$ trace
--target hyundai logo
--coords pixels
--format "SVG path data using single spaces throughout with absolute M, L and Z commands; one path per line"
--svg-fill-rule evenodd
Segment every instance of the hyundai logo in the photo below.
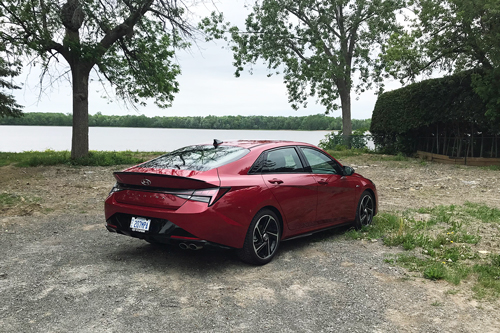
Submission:
M 151 185 L 151 181 L 148 179 L 143 179 L 141 182 L 142 185 L 147 186 Z

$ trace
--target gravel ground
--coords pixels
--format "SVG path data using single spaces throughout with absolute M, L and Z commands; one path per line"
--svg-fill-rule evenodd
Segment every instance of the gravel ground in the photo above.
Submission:
M 444 282 L 434 282 L 415 277 L 399 267 L 393 267 L 384 261 L 387 254 L 399 253 L 400 249 L 383 246 L 378 242 L 350 241 L 343 237 L 344 228 L 326 232 L 314 236 L 282 243 L 278 256 L 268 265 L 261 267 L 249 266 L 240 262 L 231 251 L 216 250 L 186 251 L 169 247 L 157 247 L 136 239 L 109 233 L 105 229 L 102 202 L 113 182 L 110 168 L 38 168 L 24 169 L 1 167 L 0 181 L 5 192 L 24 196 L 21 204 L 3 211 L 0 220 L 0 245 L 3 251 L 0 260 L 0 332 L 118 332 L 185 331 L 206 332 L 333 332 L 500 332 L 500 301 L 474 300 L 465 287 L 457 287 Z M 430 182 L 447 172 L 449 166 L 432 165 L 424 168 L 396 168 L 390 163 L 377 162 L 378 166 L 359 171 L 375 180 L 381 192 L 381 208 L 387 210 L 393 201 L 399 209 L 425 204 L 429 193 L 446 190 Z M 459 172 L 456 181 L 445 180 L 442 186 L 448 186 L 448 192 L 458 191 L 455 201 L 460 204 L 465 193 L 482 193 L 495 198 L 496 187 L 487 188 L 499 179 L 498 172 L 474 168 Z M 464 182 L 475 181 L 478 188 L 461 188 Z M 420 190 L 411 191 L 413 181 L 422 185 Z M 350 161 L 364 167 L 366 162 Z M 481 179 L 489 179 L 482 189 Z M 474 282 L 464 280 L 463 285 Z

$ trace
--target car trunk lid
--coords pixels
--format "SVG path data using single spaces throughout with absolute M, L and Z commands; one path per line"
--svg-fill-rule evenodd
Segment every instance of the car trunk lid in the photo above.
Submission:
M 204 172 L 193 171 L 192 173 L 186 172 L 190 170 L 182 170 L 184 176 L 174 175 L 174 172 L 165 172 L 165 169 L 157 170 L 138 168 L 141 172 L 134 172 L 132 168 L 122 172 L 115 172 L 114 176 L 117 181 L 118 190 L 115 194 L 115 199 L 121 203 L 168 209 L 179 209 L 191 196 L 196 190 L 211 189 L 219 187 L 220 181 L 216 169 L 211 170 Z M 180 170 L 172 170 L 176 172 Z

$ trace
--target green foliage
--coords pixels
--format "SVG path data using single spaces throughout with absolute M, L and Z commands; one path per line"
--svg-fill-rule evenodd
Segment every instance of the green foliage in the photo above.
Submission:
M 365 135 L 366 129 L 357 129 L 348 137 L 343 136 L 341 131 L 335 134 L 334 132 L 330 133 L 325 136 L 325 139 L 321 140 L 318 146 L 323 149 L 334 150 L 345 150 L 345 148 L 350 147 L 354 149 L 363 149 L 367 148 L 367 142 L 370 137 L 369 135 Z
M 500 12 L 500 2 L 496 0 L 418 0 L 413 2 L 410 8 L 414 15 L 407 18 L 408 28 L 407 32 L 392 35 L 383 56 L 387 69 L 393 76 L 403 80 L 412 80 L 418 75 L 431 73 L 433 69 L 458 72 L 475 68 L 480 68 L 484 70 L 474 75 L 472 85 L 476 92 L 483 100 L 488 110 L 487 114 L 493 120 L 500 121 L 500 47 L 498 41 L 500 37 L 500 26 L 498 19 Z
M 21 105 L 17 104 L 13 96 L 9 93 L 2 90 L 7 90 L 20 89 L 20 87 L 12 83 L 12 78 L 20 74 L 21 69 L 18 62 L 13 63 L 8 61 L 7 58 L 8 54 L 5 49 L 5 45 L 0 45 L 0 115 L 0 120 L 5 117 L 22 117 Z
M 436 263 L 426 268 L 423 273 L 423 276 L 428 279 L 433 280 L 437 280 L 444 279 L 444 278 L 446 274 L 446 270 L 443 264 L 439 263 Z
M 191 27 L 185 20 L 183 9 L 171 2 L 138 0 L 132 1 L 67 0 L 62 4 L 58 1 L 29 2 L 22 0 L 0 1 L 3 23 L 9 25 L 9 29 L 4 29 L 0 36 L 2 42 L 9 45 L 13 53 L 21 60 L 36 59 L 35 64 L 42 66 L 45 75 L 51 67 L 52 62 L 66 63 L 85 80 L 85 75 L 93 68 L 101 74 L 99 79 L 108 81 L 116 90 L 118 96 L 134 104 L 152 97 L 158 105 L 164 107 L 170 105 L 174 95 L 178 90 L 176 78 L 180 73 L 179 67 L 174 60 L 174 49 L 188 46 L 181 38 L 180 31 L 189 34 Z
M 133 115 L 119 116 L 106 116 L 98 112 L 94 115 L 89 115 L 89 126 L 108 127 L 135 127 L 158 128 L 179 128 L 214 129 L 249 129 L 272 130 L 337 130 L 341 129 L 342 118 L 338 117 L 331 117 L 321 114 L 298 117 L 268 116 L 217 116 L 195 117 L 147 117 L 143 115 L 137 116 Z M 72 114 L 52 113 L 27 113 L 21 118 L 0 118 L 0 125 L 27 125 L 50 126 L 72 126 Z M 371 119 L 360 120 L 356 118 L 353 122 L 353 129 L 366 128 L 371 123 Z
M 485 105 L 471 87 L 471 72 L 463 72 L 452 76 L 424 81 L 380 95 L 375 106 L 370 130 L 377 148 L 385 152 L 412 154 L 418 150 L 431 151 L 442 154 L 458 156 L 464 156 L 466 153 L 485 156 L 492 153 L 494 141 L 480 140 L 480 136 L 493 136 L 500 133 L 500 123 L 491 122 L 485 115 Z M 463 143 L 464 138 L 469 141 Z M 475 137 L 475 141 L 470 140 Z
M 159 152 L 136 152 L 126 151 L 122 152 L 110 151 L 90 151 L 87 157 L 72 160 L 70 152 L 66 151 L 59 151 L 47 150 L 43 152 L 33 151 L 18 153 L 0 153 L 0 166 L 12 164 L 18 167 L 30 167 L 43 166 L 58 165 L 62 164 L 79 166 L 105 166 L 131 164 L 137 164 L 158 155 L 163 154 Z
M 351 135 L 350 102 L 350 95 L 353 88 L 358 92 L 363 92 L 374 84 L 381 87 L 383 78 L 377 58 L 378 48 L 391 33 L 399 29 L 395 16 L 396 10 L 402 8 L 404 1 L 396 0 L 382 1 L 378 0 L 356 1 L 335 0 L 329 1 L 309 0 L 299 1 L 277 0 L 264 0 L 255 2 L 252 12 L 246 19 L 245 31 L 224 22 L 223 15 L 214 13 L 210 17 L 203 20 L 200 26 L 208 34 L 209 38 L 223 38 L 231 41 L 237 77 L 246 66 L 254 64 L 260 60 L 265 62 L 270 72 L 283 73 L 290 103 L 293 108 L 306 107 L 308 99 L 312 96 L 316 97 L 318 102 L 325 107 L 327 113 L 339 109 L 338 100 L 341 99 L 345 135 Z M 353 87 L 352 74 L 360 75 L 357 85 Z M 231 36 L 226 36 L 228 30 Z

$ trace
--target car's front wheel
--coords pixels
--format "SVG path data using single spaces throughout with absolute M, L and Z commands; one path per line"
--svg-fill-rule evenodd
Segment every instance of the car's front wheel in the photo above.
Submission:
M 243 261 L 251 264 L 262 265 L 269 263 L 275 255 L 279 247 L 281 235 L 281 229 L 279 219 L 273 211 L 268 209 L 263 209 L 256 214 L 251 223 L 244 242 L 243 248 L 237 250 L 238 257 Z
M 375 205 L 373 197 L 368 191 L 364 191 L 362 194 L 357 207 L 356 216 L 354 226 L 356 229 L 360 229 L 364 226 L 371 225 L 373 218 L 375 209 Z

